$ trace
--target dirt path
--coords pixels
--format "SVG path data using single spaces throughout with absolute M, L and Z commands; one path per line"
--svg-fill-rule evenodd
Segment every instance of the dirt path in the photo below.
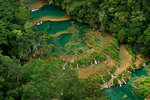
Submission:
M 132 62 L 132 57 L 128 52 L 126 49 L 125 45 L 121 45 L 120 48 L 120 55 L 119 55 L 121 59 L 120 63 L 120 67 L 119 70 L 115 70 L 117 71 L 113 74 L 116 76 L 117 76 L 125 70 L 127 70 L 125 69 L 129 66 L 131 66 Z M 122 56 L 122 57 L 121 58 L 121 56 Z

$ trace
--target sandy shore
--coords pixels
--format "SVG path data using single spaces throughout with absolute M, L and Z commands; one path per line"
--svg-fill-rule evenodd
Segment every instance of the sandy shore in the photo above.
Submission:
M 40 22 L 49 21 L 65 21 L 70 19 L 70 17 L 58 18 L 47 17 L 43 17 L 34 21 L 32 21 L 33 26 L 34 25 Z

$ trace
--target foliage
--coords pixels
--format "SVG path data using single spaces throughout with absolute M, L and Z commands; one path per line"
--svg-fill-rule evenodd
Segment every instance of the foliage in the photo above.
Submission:
M 21 88 L 19 88 L 21 84 L 20 79 L 21 75 L 21 71 L 22 67 L 13 60 L 8 57 L 9 56 L 4 56 L 0 55 L 0 98 L 3 100 L 7 100 L 12 98 L 18 100 L 19 98 L 20 92 Z
M 126 68 L 126 70 L 131 72 L 133 70 L 131 66 L 130 66 Z
M 80 66 L 89 66 L 87 65 L 91 64 L 91 62 L 94 62 L 94 59 L 97 61 L 101 62 L 106 60 L 106 56 L 105 55 L 101 53 L 94 52 L 90 54 L 86 57 L 82 57 L 76 60 L 74 60 L 73 66 L 77 66 L 77 64 Z
M 117 61 L 119 58 L 119 52 L 117 47 L 115 46 L 117 45 L 113 45 L 116 43 L 112 42 L 111 45 L 105 45 L 104 50 L 104 52 L 110 56 L 112 58 Z
M 110 70 L 111 75 L 112 74 L 116 71 L 116 67 L 114 65 Z
M 119 0 L 115 1 L 111 0 L 112 1 L 104 0 L 70 0 L 46 0 L 51 4 L 56 5 L 66 10 L 66 13 L 71 16 L 75 19 L 79 21 L 79 22 L 83 22 L 89 24 L 95 31 L 95 29 L 99 29 L 103 32 L 104 31 L 112 33 L 116 33 L 113 35 L 118 39 L 120 43 L 128 43 L 133 46 L 137 48 L 136 49 L 142 52 L 146 55 L 150 55 L 150 43 L 149 45 L 150 39 L 150 28 L 149 24 L 150 18 L 149 19 L 150 10 L 149 8 L 150 2 L 146 0 L 143 1 L 139 0 L 138 1 L 132 0 Z
M 104 81 L 108 82 L 111 78 L 111 74 L 110 76 L 107 71 L 103 74 L 103 77 Z
M 61 60 L 55 60 L 49 63 L 45 63 L 44 61 L 38 61 L 36 60 L 32 61 L 23 67 L 25 67 L 25 70 L 23 72 L 24 77 L 28 82 L 22 87 L 23 89 L 23 100 L 30 100 L 37 99 L 37 98 L 41 100 L 46 99 L 60 98 L 65 100 L 67 99 L 72 100 L 79 99 L 79 100 L 83 98 L 84 97 L 85 87 L 85 83 L 79 79 L 78 80 L 78 76 L 75 70 L 74 70 L 69 67 L 65 66 L 66 68 L 64 69 L 61 67 L 60 66 L 64 65 L 64 60 L 60 59 Z
M 143 81 L 141 81 L 139 87 L 138 88 L 138 92 L 142 95 L 147 98 L 150 98 L 150 88 L 149 90 L 150 86 L 150 78 L 148 77 Z
M 119 79 L 115 78 L 113 80 L 113 85 L 117 85 L 118 84 L 118 80 Z
M 103 84 L 103 81 L 101 77 L 97 74 L 92 74 L 91 76 L 86 79 L 85 80 L 86 84 L 87 84 L 86 88 L 87 94 L 86 92 L 87 98 L 86 96 L 85 100 L 108 100 L 108 98 L 104 96 L 104 95 L 103 91 L 102 93 L 98 92 L 101 90 L 101 84 Z
M 20 5 L 18 1 L 19 0 L 1 0 L 0 3 L 1 8 L 0 9 L 1 14 L 0 15 L 0 48 L 0 52 L 5 55 L 13 57 L 11 56 L 13 56 L 19 59 L 23 60 L 27 60 L 28 54 L 29 53 L 28 49 L 33 47 L 35 39 L 35 33 L 32 31 L 33 27 L 30 22 L 27 22 L 27 19 L 29 15 L 29 12 L 26 7 Z
M 122 79 L 122 73 L 118 75 L 117 77 L 120 81 Z

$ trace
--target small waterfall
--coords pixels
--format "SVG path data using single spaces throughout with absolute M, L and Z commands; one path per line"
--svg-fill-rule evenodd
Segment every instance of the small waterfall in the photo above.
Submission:
M 65 69 L 64 65 L 63 68 L 64 69 Z
M 35 25 L 40 25 L 44 22 L 40 22 Z
M 114 78 L 114 77 L 111 73 L 111 77 Z
M 30 47 L 29 49 L 29 53 L 32 51 Z
M 107 64 L 112 60 L 103 52 L 103 53 L 107 58 L 108 59 Z
M 115 51 L 119 54 L 119 52 L 120 51 L 116 50 Z
M 65 68 L 65 67 L 67 63 L 68 62 L 66 62 L 63 67 L 64 70 Z
M 61 95 L 63 95 L 63 91 L 62 90 Z
M 127 84 L 125 80 L 123 80 L 125 85 L 126 84 Z
M 38 49 L 38 45 L 36 43 L 33 48 L 33 51 Z
M 38 25 L 40 25 L 40 23 L 35 24 Z
M 114 77 L 108 70 L 108 74 L 110 74 L 113 79 Z
M 40 9 L 32 9 L 31 12 L 33 12 L 38 10 Z
M 103 81 L 105 84 L 104 78 Z
M 115 43 L 114 43 L 118 49 L 119 51 L 119 48 L 117 44 Z
M 78 63 L 77 65 L 77 69 L 79 69 Z
M 98 64 L 96 60 L 94 58 L 95 64 Z
M 106 83 L 104 84 L 105 88 L 108 88 L 109 87 Z
M 143 66 L 144 67 L 147 65 L 144 63 Z
M 91 64 L 92 65 L 93 65 L 92 61 Z
M 132 73 L 130 71 L 127 72 Z
M 121 81 L 118 79 L 118 82 L 121 84 L 118 86 L 122 87 Z
M 131 79 L 131 75 L 128 79 L 130 80 Z

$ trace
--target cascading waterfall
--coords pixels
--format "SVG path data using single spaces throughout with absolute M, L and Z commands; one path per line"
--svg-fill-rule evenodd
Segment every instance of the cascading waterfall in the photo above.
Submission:
M 125 85 L 126 84 L 127 84 L 125 80 L 123 80 Z
M 29 11 L 34 12 L 40 9 L 33 9 Z
M 146 64 L 144 62 L 143 67 L 146 67 Z
M 119 54 L 119 52 L 120 51 L 116 50 L 115 51 Z
M 122 87 L 121 81 L 118 79 L 119 84 L 120 82 L 119 86 Z
M 95 64 L 98 64 L 96 60 L 94 59 Z
M 40 25 L 44 22 L 40 22 L 35 25 Z
M 77 69 L 79 69 L 78 63 L 77 65 Z
M 32 51 L 30 47 L 29 49 L 29 53 Z
M 110 74 L 113 79 L 114 77 L 108 70 L 108 74 Z
M 107 64 L 112 60 L 103 52 L 103 53 L 107 58 L 108 59 Z
M 120 49 L 116 43 L 114 43 L 118 49 L 119 50 Z
M 35 49 L 36 51 L 38 47 L 36 43 L 33 48 L 33 52 Z
M 65 68 L 65 67 L 67 63 L 68 62 L 66 62 L 63 67 L 64 70 Z
M 61 91 L 61 95 L 63 95 L 63 91 Z
M 108 88 L 109 86 L 108 87 L 107 83 L 104 84 L 105 88 Z

